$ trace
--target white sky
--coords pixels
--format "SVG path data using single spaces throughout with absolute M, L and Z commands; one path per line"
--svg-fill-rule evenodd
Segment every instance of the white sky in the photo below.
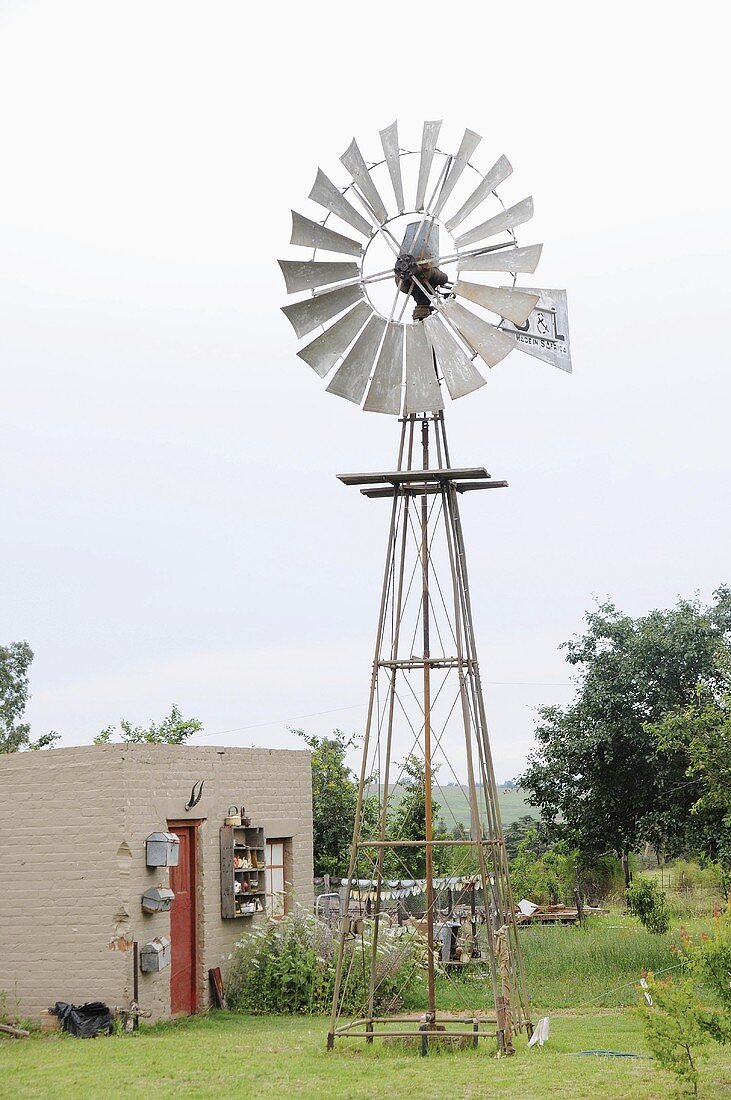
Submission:
M 0 644 L 27 638 L 36 652 L 29 715 L 36 734 L 53 727 L 76 745 L 123 716 L 140 723 L 165 715 L 173 702 L 205 722 L 204 742 L 291 746 L 287 723 L 319 732 L 360 729 L 364 713 L 388 511 L 335 481 L 335 472 L 392 466 L 398 425 L 331 396 L 295 354 L 298 344 L 279 307 L 287 300 L 275 259 L 289 255 L 289 208 L 314 213 L 306 199 L 318 165 L 345 184 L 338 158 L 355 133 L 367 157 L 379 157 L 378 131 L 398 116 L 402 145 L 417 146 L 423 118 L 445 118 L 440 147 L 455 150 L 465 124 L 484 136 L 474 159 L 484 170 L 504 151 L 516 170 L 500 194 L 512 203 L 532 192 L 537 215 L 519 240 L 546 242 L 540 267 L 523 283 L 569 289 L 574 376 L 515 353 L 494 369 L 482 391 L 447 409 L 453 462 L 485 465 L 512 488 L 465 498 L 463 506 L 478 634 L 498 778 L 513 776 L 525 763 L 537 704 L 569 700 L 568 675 L 557 645 L 577 630 L 593 598 L 609 596 L 634 615 L 729 581 L 729 366 L 724 322 L 729 286 L 727 30 L 719 3 L 409 4 L 158 2 L 25 3 L 0 1 L 0 525 Z

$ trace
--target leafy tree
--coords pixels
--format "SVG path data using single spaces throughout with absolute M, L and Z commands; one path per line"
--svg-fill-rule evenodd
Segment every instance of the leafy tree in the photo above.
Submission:
M 51 747 L 60 735 L 54 732 L 44 734 L 35 741 L 31 741 L 30 724 L 22 721 L 29 696 L 29 686 L 28 673 L 34 654 L 27 642 L 15 642 L 6 647 L 0 646 L 0 753 L 10 753 L 27 749 L 39 749 Z
M 423 760 L 411 753 L 400 766 L 402 773 L 399 785 L 405 790 L 389 815 L 388 836 L 390 840 L 405 840 L 424 839 L 426 834 L 425 768 Z M 424 879 L 426 871 L 426 853 L 423 845 L 419 847 L 401 847 L 387 851 L 385 862 L 387 873 L 396 878 Z M 441 805 L 432 798 L 432 834 L 434 839 L 448 839 L 450 835 L 440 815 Z M 448 848 L 438 847 L 433 849 L 433 866 L 436 873 L 443 874 L 450 870 L 450 852 Z
M 677 952 L 690 976 L 712 992 L 717 1008 L 703 1008 L 700 1013 L 701 1026 L 715 1040 L 723 1044 L 731 1044 L 731 907 L 727 906 L 726 910 L 716 913 L 711 933 L 704 932 L 694 939 L 685 928 L 681 928 L 681 944 Z
M 701 689 L 696 702 L 672 713 L 648 728 L 662 748 L 684 751 L 687 756 L 688 788 L 694 799 L 691 809 L 695 846 L 708 859 L 717 861 L 727 878 L 731 869 L 731 692 L 714 699 Z
M 149 727 L 135 727 L 127 720 L 120 720 L 120 740 L 125 743 L 170 744 L 183 744 L 195 733 L 202 729 L 202 722 L 196 718 L 184 719 L 177 705 L 174 704 L 170 714 L 159 723 L 151 722 Z M 111 742 L 116 728 L 110 725 L 94 738 L 94 744 L 107 744 Z
M 345 762 L 345 754 L 355 742 L 355 737 L 348 737 L 338 729 L 334 730 L 331 737 L 321 737 L 305 734 L 302 729 L 290 730 L 301 737 L 312 752 L 314 871 L 316 876 L 327 874 L 341 877 L 347 875 L 357 800 L 358 783 L 354 774 Z M 377 800 L 371 796 L 363 801 L 364 826 L 371 829 L 377 816 Z
M 711 694 L 718 691 L 723 679 L 718 653 L 728 649 L 731 632 L 731 588 L 718 588 L 709 607 L 683 599 L 670 611 L 654 611 L 635 620 L 607 602 L 586 616 L 587 632 L 564 644 L 567 662 L 577 669 L 577 696 L 568 707 L 543 707 L 536 732 L 537 746 L 520 781 L 555 836 L 565 838 L 585 854 L 598 854 L 611 850 L 624 857 L 643 841 L 649 841 L 657 851 L 672 856 L 687 846 L 693 822 L 689 811 L 698 795 L 685 775 L 690 762 L 686 745 L 662 742 L 652 733 L 652 725 L 696 700 L 699 687 Z
M 538 855 L 549 846 L 542 835 L 546 830 L 538 828 L 539 824 L 536 818 L 530 815 L 523 815 L 515 821 L 506 829 L 504 834 L 506 850 L 509 858 L 514 859 L 517 855 L 520 844 L 530 836 L 531 840 L 531 846 Z

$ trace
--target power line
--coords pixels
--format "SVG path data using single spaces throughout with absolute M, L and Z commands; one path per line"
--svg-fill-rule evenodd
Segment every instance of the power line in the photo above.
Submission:
M 199 736 L 222 736 L 233 733 L 243 732 L 254 729 L 263 728 L 274 725 L 285 724 L 306 718 L 325 715 L 349 710 L 358 709 L 366 705 L 361 703 L 358 704 L 295 716 L 287 718 L 254 724 L 243 727 L 238 727 L 212 733 L 205 732 Z
M 264 722 L 213 732 L 205 732 L 198 735 L 204 737 L 217 737 L 276 725 L 280 725 L 312 717 L 316 717 L 358 709 L 364 709 L 366 704 L 360 703 L 347 706 L 325 710 Z M 552 687 L 569 687 L 574 686 L 567 682 L 506 681 L 482 681 L 486 686 L 529 686 Z

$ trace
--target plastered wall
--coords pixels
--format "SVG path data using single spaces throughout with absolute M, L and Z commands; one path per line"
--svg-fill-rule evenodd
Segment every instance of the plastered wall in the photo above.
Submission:
M 115 1007 L 128 1004 L 133 990 L 132 943 L 170 934 L 170 913 L 143 915 L 139 899 L 148 886 L 168 884 L 168 870 L 146 868 L 144 838 L 151 832 L 165 829 L 169 820 L 198 822 L 198 1006 L 209 1004 L 208 969 L 219 965 L 224 972 L 235 942 L 258 918 L 222 919 L 220 915 L 220 872 L 219 831 L 229 804 L 245 805 L 253 824 L 263 826 L 267 838 L 291 837 L 291 887 L 296 904 L 312 906 L 312 836 L 310 756 L 306 751 L 177 746 L 108 745 L 0 756 L 0 992 L 5 992 L 9 1013 L 32 1018 L 58 999 L 77 1003 L 98 998 Z M 169 968 L 157 974 L 139 974 L 140 1003 L 156 1019 L 170 1014 Z M 202 800 L 189 812 L 184 811 L 194 783 L 204 781 Z

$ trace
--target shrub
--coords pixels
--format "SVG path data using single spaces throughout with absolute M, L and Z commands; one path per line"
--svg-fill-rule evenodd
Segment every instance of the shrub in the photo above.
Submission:
M 701 1013 L 701 1024 L 711 1037 L 723 1044 L 731 1043 L 731 906 L 715 916 L 713 928 L 710 934 L 703 932 L 698 939 L 692 939 L 685 929 L 681 929 L 681 945 L 678 952 L 686 970 L 691 976 L 713 992 L 721 1007 L 721 1011 L 711 1010 Z
M 669 869 L 668 884 L 678 892 L 689 892 L 698 887 L 704 886 L 707 878 L 697 863 L 680 858 L 675 860 Z
M 278 920 L 267 919 L 239 942 L 227 980 L 227 999 L 232 1010 L 254 1014 L 318 1014 L 328 1012 L 331 1006 L 335 978 L 337 938 L 326 925 L 310 914 L 298 912 Z M 426 940 L 412 928 L 392 928 L 380 925 L 375 965 L 375 992 L 374 1011 L 381 1013 L 395 1010 L 413 997 L 424 983 L 427 955 Z M 341 991 L 341 1010 L 344 1015 L 360 1014 L 366 1007 L 370 980 L 373 922 L 364 922 L 364 934 L 352 937 L 346 944 Z
M 573 891 L 577 881 L 577 853 L 565 849 L 563 845 L 559 845 L 538 855 L 534 849 L 535 832 L 531 830 L 519 845 L 517 854 L 510 864 L 510 870 L 513 893 L 516 898 L 525 897 L 539 904 L 549 904 L 557 902 L 571 903 L 573 899 Z
M 627 909 L 632 915 L 637 917 L 650 932 L 661 935 L 668 932 L 670 925 L 670 916 L 667 905 L 665 894 L 654 881 L 645 877 L 637 876 L 628 887 L 626 894 Z
M 602 900 L 623 886 L 623 873 L 619 861 L 612 856 L 585 857 L 562 841 L 548 849 L 542 841 L 538 831 L 530 828 L 518 845 L 516 854 L 509 864 L 514 896 L 527 898 L 539 904 L 563 903 L 574 904 L 574 891 L 577 884 L 583 896 L 593 902 Z
M 662 1067 L 675 1075 L 682 1090 L 697 1096 L 698 1071 L 696 1066 L 697 1054 L 694 1049 L 709 1041 L 709 1036 L 701 1024 L 692 981 L 688 979 L 674 982 L 656 981 L 650 973 L 648 977 L 648 989 L 652 999 L 652 1006 L 643 1002 L 642 1007 L 645 1034 L 651 1053 Z

